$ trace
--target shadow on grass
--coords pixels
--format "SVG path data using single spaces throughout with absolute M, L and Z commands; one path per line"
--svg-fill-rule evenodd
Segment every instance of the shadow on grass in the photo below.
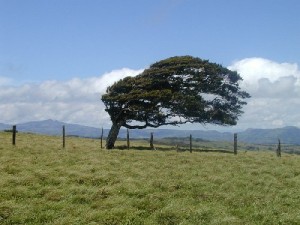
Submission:
M 161 151 L 175 151 L 180 152 L 191 151 L 188 149 L 180 149 L 176 150 L 176 147 L 161 147 L 163 146 L 156 147 L 153 149 L 149 147 L 143 146 L 130 146 L 129 149 L 130 150 L 146 151 L 144 150 L 152 151 L 156 151 L 154 150 Z M 221 149 L 195 149 L 197 148 L 191 150 L 194 152 L 204 152 L 221 153 L 230 154 L 234 154 L 233 151 Z M 115 149 L 120 150 L 128 150 L 128 147 L 125 145 L 121 146 L 116 146 Z
M 167 151 L 174 150 L 174 148 L 168 147 L 155 147 L 153 150 L 151 147 L 141 146 L 131 146 L 130 145 L 129 150 L 143 150 L 141 151 L 146 150 L 152 151 L 156 150 Z M 124 150 L 128 150 L 128 147 L 123 145 L 124 146 L 117 146 L 113 149 Z
M 199 150 L 196 149 L 192 151 L 203 152 L 216 152 L 221 153 L 234 154 L 234 152 L 229 150 L 214 149 L 208 150 L 209 149 L 202 150 L 204 149 L 197 149 Z

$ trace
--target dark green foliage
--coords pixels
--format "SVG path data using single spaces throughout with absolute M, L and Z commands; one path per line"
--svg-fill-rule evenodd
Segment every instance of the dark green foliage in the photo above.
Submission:
M 158 127 L 164 125 L 175 125 L 187 123 L 210 123 L 224 125 L 235 125 L 238 118 L 242 113 L 241 108 L 246 103 L 244 99 L 250 97 L 248 93 L 241 91 L 238 82 L 242 79 L 237 73 L 229 70 L 217 64 L 202 59 L 189 56 L 184 56 L 180 57 L 172 57 L 153 64 L 142 73 L 135 77 L 127 77 L 117 82 L 108 88 L 106 93 L 101 97 L 104 103 L 113 123 L 113 127 L 119 127 L 123 126 L 130 129 L 140 129 L 148 127 Z

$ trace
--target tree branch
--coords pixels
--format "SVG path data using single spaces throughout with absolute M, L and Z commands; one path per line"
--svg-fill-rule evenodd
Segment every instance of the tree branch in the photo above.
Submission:
M 183 124 L 183 122 L 173 121 L 175 122 L 168 122 L 164 123 L 152 124 L 147 122 L 143 125 L 130 125 L 126 123 L 123 125 L 125 128 L 132 129 L 144 129 L 148 127 L 157 128 L 164 125 L 175 125 L 175 126 L 179 124 Z

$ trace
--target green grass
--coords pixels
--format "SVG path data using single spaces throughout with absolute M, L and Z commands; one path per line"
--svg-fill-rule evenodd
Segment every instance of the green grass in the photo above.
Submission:
M 100 148 L 100 140 L 73 138 L 68 138 L 66 142 L 66 149 L 62 148 L 62 138 L 28 134 L 17 134 L 17 146 L 11 146 L 11 133 L 0 133 L 0 224 L 154 224 L 289 224 L 300 224 L 300 155 L 283 154 L 281 158 L 277 158 L 274 152 L 264 151 L 257 152 L 239 151 L 238 155 L 210 152 L 194 152 L 158 151 L 118 150 L 108 151 Z M 132 141 L 131 145 L 140 146 L 145 149 L 145 142 Z M 118 145 L 125 145 L 124 141 Z

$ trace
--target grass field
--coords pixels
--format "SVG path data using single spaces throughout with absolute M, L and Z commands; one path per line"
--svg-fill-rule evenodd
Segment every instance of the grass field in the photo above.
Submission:
M 118 150 L 108 151 L 100 148 L 99 140 L 75 138 L 67 138 L 66 149 L 62 148 L 61 138 L 28 134 L 17 134 L 17 146 L 11 146 L 11 134 L 1 132 L 0 140 L 0 224 L 150 224 L 287 224 L 300 224 L 300 155 L 283 154 L 281 158 L 277 158 L 274 152 L 264 151 L 254 152 L 239 151 L 238 155 L 210 152 L 190 152 L 135 150 Z M 131 145 L 138 145 L 144 150 L 145 142 L 131 142 Z

